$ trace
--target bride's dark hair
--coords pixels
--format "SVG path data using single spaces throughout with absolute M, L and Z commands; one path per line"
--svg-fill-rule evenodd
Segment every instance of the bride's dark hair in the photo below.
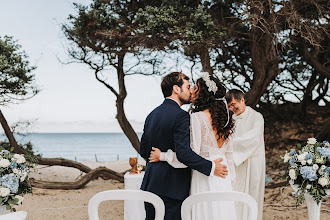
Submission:
M 229 111 L 229 121 L 227 125 L 226 124 L 228 116 L 227 111 L 226 105 L 223 100 L 215 100 L 215 99 L 224 97 L 226 93 L 226 89 L 218 79 L 210 75 L 210 80 L 215 82 L 218 89 L 215 95 L 213 91 L 209 92 L 206 84 L 203 78 L 199 78 L 196 82 L 197 88 L 197 97 L 195 101 L 194 105 L 191 112 L 198 112 L 207 109 L 209 110 L 211 115 L 212 121 L 212 127 L 216 130 L 217 134 L 217 139 L 223 138 L 225 140 L 233 133 L 234 123 L 232 117 L 232 111 Z

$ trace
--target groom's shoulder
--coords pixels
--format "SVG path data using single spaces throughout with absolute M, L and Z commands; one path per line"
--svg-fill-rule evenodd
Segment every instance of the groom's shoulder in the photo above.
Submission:
M 170 105 L 167 105 L 163 103 L 164 104 L 162 104 L 154 109 L 148 116 L 147 118 L 153 117 L 161 118 L 165 118 L 169 120 L 174 119 L 174 120 L 180 118 L 189 118 L 190 116 L 188 112 L 179 107 L 175 107 Z

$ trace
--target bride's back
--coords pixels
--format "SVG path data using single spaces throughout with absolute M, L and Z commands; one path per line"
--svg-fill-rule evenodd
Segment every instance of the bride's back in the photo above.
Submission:
M 227 144 L 228 140 L 224 141 L 225 140 L 221 139 L 220 144 L 216 137 L 216 133 L 213 128 L 210 120 L 211 116 L 209 112 L 201 111 L 200 112 L 196 112 L 191 115 L 191 117 L 196 117 L 199 123 L 199 125 L 193 125 L 195 126 L 199 126 L 199 128 L 192 128 L 195 129 L 200 129 L 200 132 L 197 132 L 201 135 L 200 140 L 201 140 L 200 147 L 200 156 L 209 159 L 214 156 L 218 155 L 222 155 L 226 152 Z M 192 137 L 192 141 L 199 139 L 198 137 Z

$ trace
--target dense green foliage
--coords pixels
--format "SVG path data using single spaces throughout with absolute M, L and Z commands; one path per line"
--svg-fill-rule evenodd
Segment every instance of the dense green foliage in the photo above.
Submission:
M 96 70 L 103 70 L 107 64 L 114 66 L 118 63 L 117 56 L 129 53 L 142 65 L 151 64 L 150 68 L 146 66 L 135 71 L 145 75 L 164 73 L 159 67 L 164 60 L 159 58 L 159 51 L 163 54 L 175 54 L 174 59 L 184 58 L 186 64 L 190 65 L 192 71 L 206 71 L 219 77 L 228 88 L 238 88 L 247 93 L 248 103 L 253 106 L 259 103 L 279 104 L 289 102 L 301 103 L 300 111 L 304 112 L 305 106 L 312 103 L 329 105 L 330 62 L 329 49 L 330 27 L 329 29 L 330 7 L 329 1 L 320 0 L 316 1 L 308 0 L 297 1 L 277 0 L 273 1 L 263 0 L 244 1 L 234 0 L 210 0 L 206 1 L 192 0 L 139 1 L 123 0 L 94 0 L 90 6 L 76 5 L 78 15 L 69 17 L 70 24 L 63 25 L 64 32 L 72 44 L 69 53 L 75 60 L 86 63 Z
M 29 61 L 26 59 L 28 58 L 24 51 L 20 51 L 21 47 L 12 37 L 5 36 L 0 38 L 0 105 L 4 105 L 8 103 L 13 103 L 30 98 L 36 94 L 38 90 L 34 84 L 34 76 L 32 72 L 35 68 L 34 66 L 30 66 Z

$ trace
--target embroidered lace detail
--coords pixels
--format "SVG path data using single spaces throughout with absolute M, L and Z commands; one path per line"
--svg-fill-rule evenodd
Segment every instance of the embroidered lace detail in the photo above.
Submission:
M 226 141 L 221 148 L 219 148 L 217 142 L 212 126 L 209 121 L 205 113 L 203 112 L 197 112 L 195 113 L 201 127 L 201 137 L 200 156 L 201 156 L 207 159 L 208 159 L 212 156 L 219 155 L 224 155 L 226 151 L 227 146 Z

